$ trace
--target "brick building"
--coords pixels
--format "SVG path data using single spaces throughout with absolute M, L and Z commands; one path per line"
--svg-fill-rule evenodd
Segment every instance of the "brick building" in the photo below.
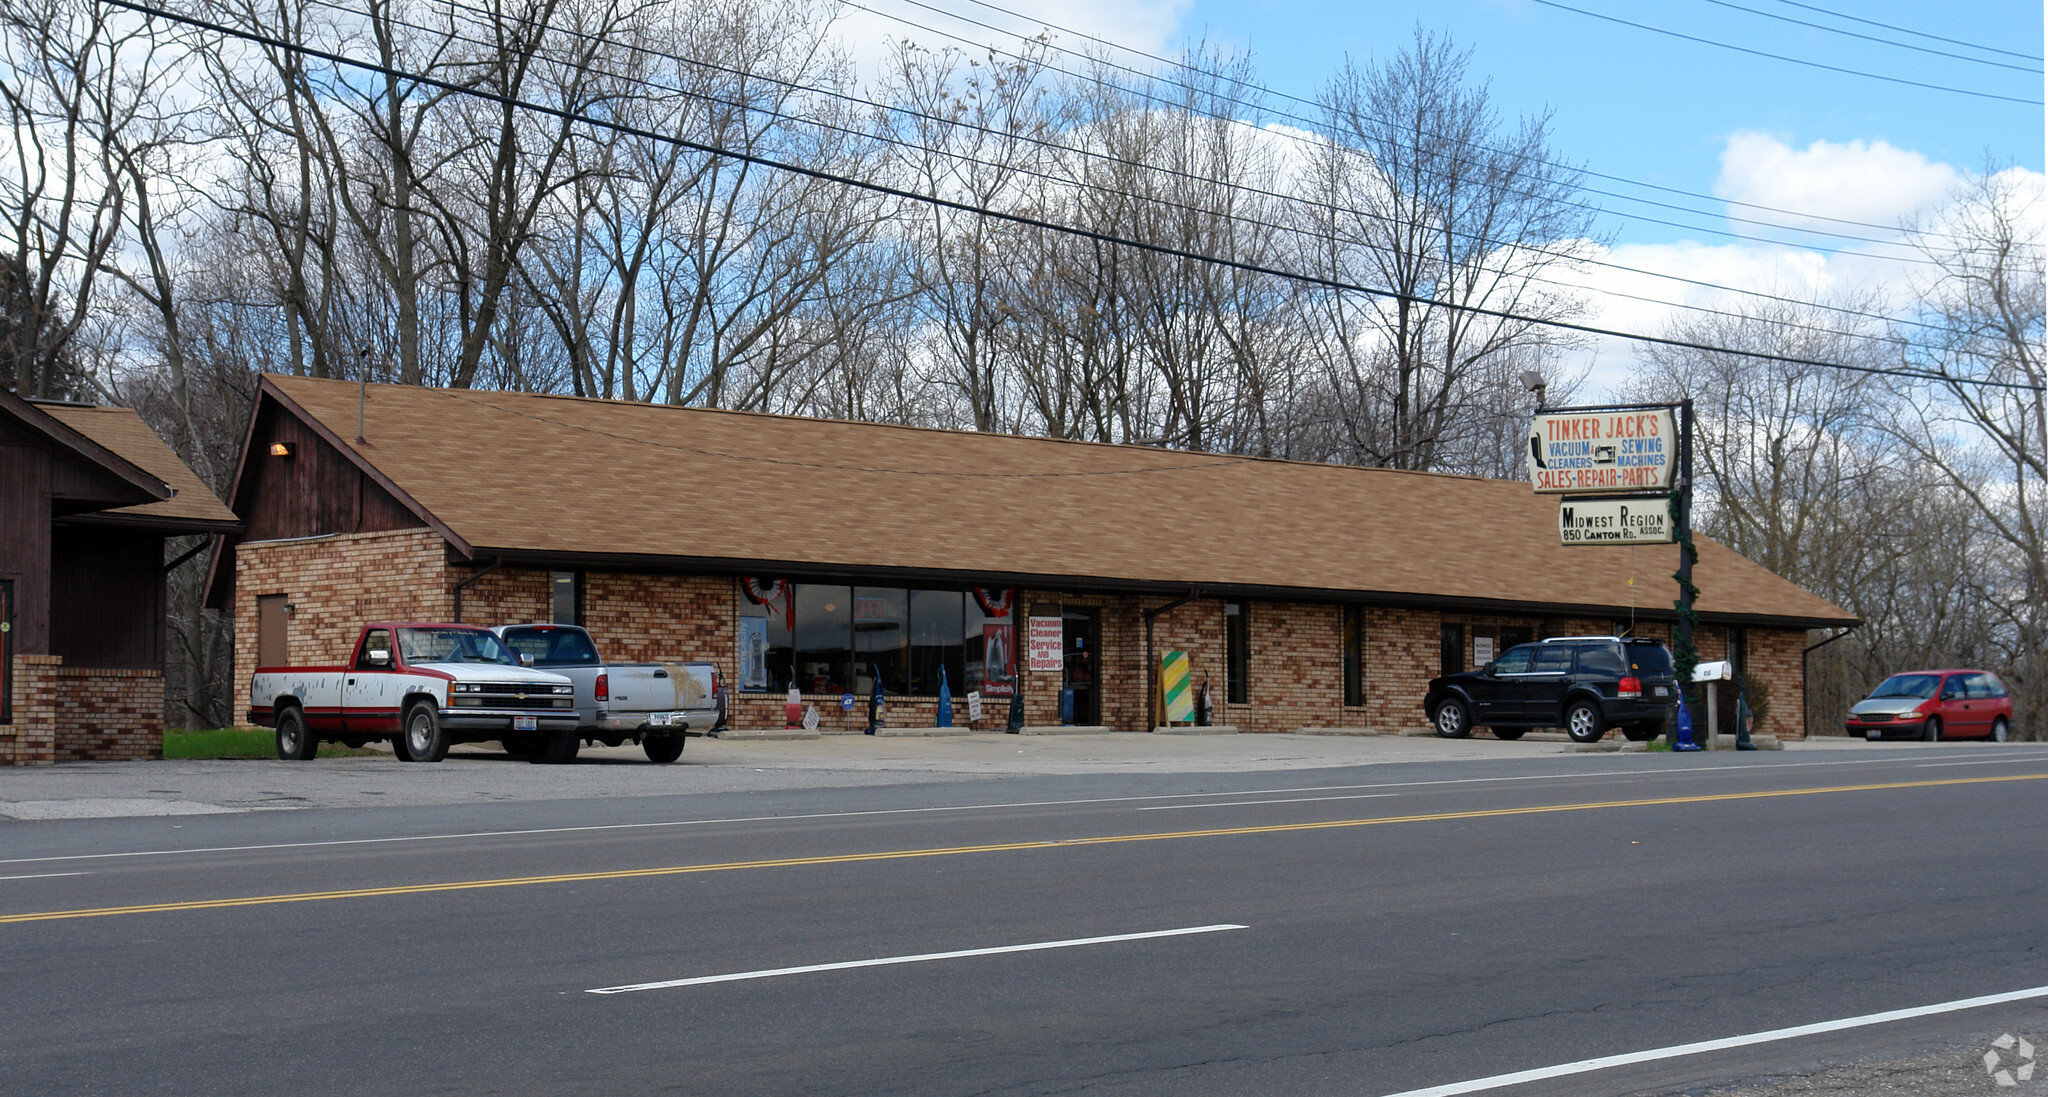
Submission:
M 167 537 L 229 533 L 240 528 L 233 515 L 132 410 L 20 399 L 0 390 L 0 765 L 41 764 L 62 760 L 117 760 L 160 757 L 164 706 L 165 590 Z
M 826 713 L 825 731 L 857 729 L 865 719 L 839 715 L 840 696 L 883 686 L 893 727 L 930 725 L 941 693 L 986 697 L 984 728 L 1001 727 L 1010 690 L 1021 689 L 1026 722 L 1143 731 L 1156 726 L 1156 659 L 1167 650 L 1187 651 L 1194 679 L 1209 678 L 1218 722 L 1251 732 L 1394 731 L 1427 723 L 1419 704 L 1428 678 L 1540 636 L 1616 632 L 1668 637 L 1675 547 L 1560 546 L 1555 499 L 1535 497 L 1526 483 L 1040 439 L 525 394 L 411 388 L 272 376 L 262 382 L 231 506 L 247 527 L 215 560 L 209 600 L 237 618 L 236 680 L 262 665 L 335 662 L 366 619 L 561 620 L 588 626 L 609 658 L 712 661 L 734 687 L 733 727 L 781 727 L 791 686 Z M 1801 736 L 1805 630 L 1853 623 L 1838 607 L 1705 540 L 1697 567 L 1702 657 L 1734 659 L 1772 698 L 1762 731 Z M 1021 650 L 1033 619 L 1060 645 L 1059 670 L 1033 670 Z

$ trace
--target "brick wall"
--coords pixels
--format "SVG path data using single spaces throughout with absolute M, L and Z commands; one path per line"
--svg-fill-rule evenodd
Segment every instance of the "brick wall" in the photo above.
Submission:
M 155 669 L 76 667 L 55 666 L 47 669 L 55 704 L 54 754 L 60 761 L 118 761 L 162 758 L 162 717 L 165 696 L 162 671 Z
M 1358 727 L 1389 734 L 1428 724 L 1428 715 L 1420 706 L 1429 680 L 1440 673 L 1441 617 L 1435 613 L 1371 607 L 1364 610 L 1365 681 L 1364 688 L 1366 705 L 1361 709 L 1344 709 L 1341 722 L 1321 726 Z
M 256 667 L 258 636 L 256 602 L 258 595 L 287 594 L 294 609 L 287 619 L 287 659 L 291 665 L 333 665 L 345 661 L 363 623 L 380 620 L 446 620 L 452 616 L 452 585 L 470 570 L 447 568 L 444 540 L 430 529 L 407 529 L 244 544 L 237 547 L 235 598 L 235 717 L 240 721 L 246 710 L 246 689 Z
M 1746 633 L 1747 675 L 1752 680 L 1764 683 L 1770 694 L 1769 713 L 1754 729 L 1756 733 L 1803 739 L 1807 734 L 1804 718 L 1804 680 L 1802 668 L 1806 635 L 1804 631 L 1751 628 Z
M 46 655 L 18 655 L 14 657 L 11 724 L 0 727 L 0 765 L 37 765 L 63 761 L 116 761 L 160 758 L 162 753 L 163 673 L 157 668 L 65 667 L 61 657 Z
M 0 727 L 0 765 L 37 765 L 53 763 L 56 759 L 57 696 L 53 671 L 61 666 L 62 658 L 57 656 L 16 654 L 13 658 L 12 675 L 11 724 Z

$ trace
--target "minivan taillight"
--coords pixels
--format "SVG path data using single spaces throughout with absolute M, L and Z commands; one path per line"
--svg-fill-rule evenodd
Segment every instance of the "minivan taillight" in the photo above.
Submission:
M 608 673 L 600 673 L 596 678 L 594 688 L 594 698 L 599 701 L 607 701 L 609 696 Z
M 1625 699 L 1632 698 L 1640 698 L 1642 694 L 1641 678 L 1633 676 L 1620 678 L 1618 685 L 1618 696 Z

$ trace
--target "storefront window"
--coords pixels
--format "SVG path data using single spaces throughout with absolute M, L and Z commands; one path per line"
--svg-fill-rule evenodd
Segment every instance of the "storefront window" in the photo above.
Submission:
M 577 625 L 582 624 L 580 611 L 582 602 L 582 574 L 574 571 L 553 571 L 551 575 L 551 621 L 558 624 Z
M 1227 702 L 1231 704 L 1248 704 L 1248 674 L 1249 652 L 1248 617 L 1245 604 L 1232 602 L 1225 605 L 1226 625 L 1226 678 Z
M 856 693 L 866 697 L 878 680 L 885 694 L 904 694 L 909 692 L 910 647 L 910 617 L 909 592 L 900 588 L 855 587 L 852 592 L 852 603 Z
M 1015 626 L 1019 612 L 1014 591 L 991 592 L 1005 601 L 1006 613 L 999 615 L 986 612 L 979 599 L 970 593 L 964 604 L 964 641 L 967 685 L 964 689 L 980 691 L 984 696 L 1007 697 L 1013 694 L 1017 652 Z
M 806 693 L 845 693 L 852 689 L 853 637 L 853 615 L 851 587 L 798 584 L 794 586 L 795 620 L 793 660 L 796 686 Z
M 1355 605 L 1343 606 L 1342 639 L 1344 690 L 1344 705 L 1351 707 L 1364 706 L 1364 636 L 1363 607 Z
M 910 682 L 907 692 L 922 696 L 937 696 L 942 668 L 948 689 L 956 696 L 966 693 L 965 647 L 962 630 L 964 593 L 957 591 L 914 590 L 910 592 Z

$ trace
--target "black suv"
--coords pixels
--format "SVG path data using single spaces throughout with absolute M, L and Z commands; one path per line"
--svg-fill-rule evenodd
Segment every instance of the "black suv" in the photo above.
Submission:
M 1563 727 L 1574 742 L 1591 743 L 1600 740 L 1610 727 L 1619 726 L 1629 740 L 1650 740 L 1661 734 L 1677 700 L 1677 686 L 1671 654 L 1658 642 L 1614 637 L 1562 637 L 1510 648 L 1483 669 L 1432 679 L 1423 705 L 1440 737 L 1465 738 L 1474 726 L 1488 726 L 1499 739 L 1518 739 L 1528 728 Z

